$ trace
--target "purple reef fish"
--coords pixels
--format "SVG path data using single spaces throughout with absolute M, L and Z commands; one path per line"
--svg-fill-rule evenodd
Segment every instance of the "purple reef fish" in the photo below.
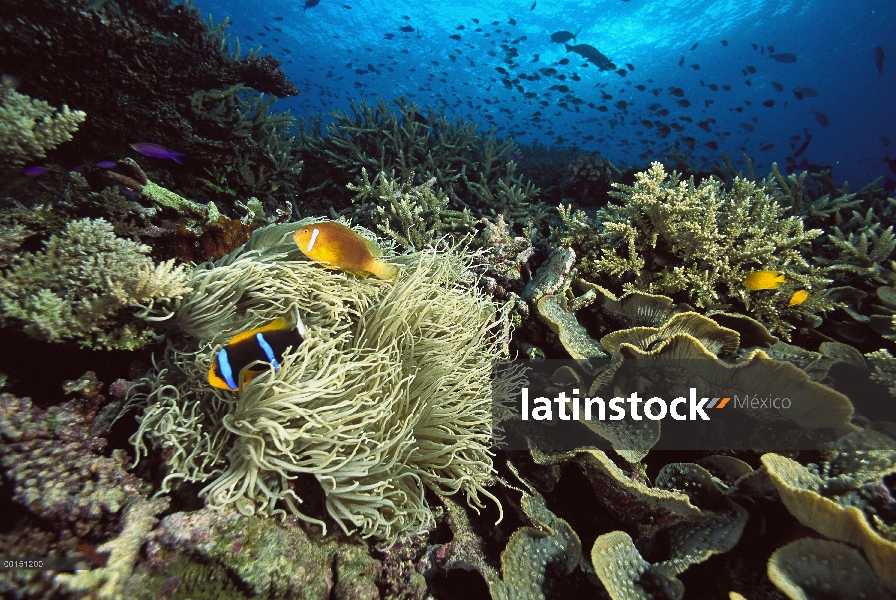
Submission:
M 35 166 L 23 170 L 22 174 L 29 177 L 35 177 L 51 173 L 53 169 L 47 167 L 41 166 Z
M 116 167 L 117 163 L 110 161 L 100 161 L 95 163 L 95 166 L 106 169 L 111 169 Z
M 519 157 L 518 156 L 514 151 L 510 151 L 509 154 L 511 159 L 518 162 L 519 161 Z
M 129 145 L 136 151 L 145 156 L 160 158 L 170 158 L 179 164 L 183 164 L 178 158 L 186 155 L 175 152 L 157 144 L 146 142 L 137 142 Z

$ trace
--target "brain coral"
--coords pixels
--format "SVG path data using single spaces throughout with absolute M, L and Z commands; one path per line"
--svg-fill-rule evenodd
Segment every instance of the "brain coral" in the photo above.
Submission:
M 180 302 L 176 317 L 179 330 L 172 334 L 166 354 L 143 384 L 140 400 L 145 404 L 138 431 L 132 440 L 139 454 L 148 453 L 148 443 L 163 451 L 169 469 L 161 490 L 169 492 L 178 480 L 206 482 L 200 494 L 212 507 L 235 505 L 243 514 L 286 515 L 286 511 L 323 526 L 321 519 L 302 514 L 298 505 L 320 491 L 306 481 L 312 475 L 325 493 L 327 514 L 345 531 L 358 531 L 389 546 L 400 533 L 422 531 L 434 519 L 423 497 L 427 487 L 445 496 L 462 490 L 471 506 L 480 507 L 492 474 L 491 443 L 492 360 L 501 354 L 506 315 L 470 285 L 462 257 L 423 252 L 392 258 L 405 267 L 397 283 L 354 277 L 305 260 L 289 237 L 299 224 L 270 226 L 255 233 L 247 245 L 215 263 L 197 266 L 191 284 L 194 290 Z M 270 368 L 234 393 L 210 388 L 206 377 L 217 350 L 235 334 L 292 313 L 298 307 L 307 330 L 305 342 L 285 354 L 280 370 Z

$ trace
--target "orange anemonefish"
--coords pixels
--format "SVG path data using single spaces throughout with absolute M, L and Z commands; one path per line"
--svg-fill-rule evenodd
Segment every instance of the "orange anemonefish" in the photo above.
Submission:
M 378 278 L 386 280 L 395 279 L 399 270 L 398 266 L 385 263 L 376 259 L 383 253 L 374 242 L 363 237 L 348 227 L 336 222 L 329 221 L 306 225 L 294 232 L 293 239 L 301 251 L 310 259 L 323 264 L 330 268 L 336 268 L 364 278 L 370 273 Z
M 285 350 L 289 347 L 295 348 L 303 342 L 306 332 L 297 310 L 295 310 L 296 325 L 292 328 L 284 317 L 279 318 L 261 327 L 243 332 L 233 337 L 218 353 L 209 371 L 208 380 L 212 387 L 229 391 L 241 391 L 244 385 L 263 371 L 263 367 L 256 365 L 252 368 L 253 363 L 262 362 L 268 363 L 278 370 Z

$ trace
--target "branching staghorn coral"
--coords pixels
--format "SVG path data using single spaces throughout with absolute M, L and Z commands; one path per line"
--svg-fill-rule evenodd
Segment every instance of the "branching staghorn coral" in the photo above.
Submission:
M 224 164 L 216 164 L 214 169 L 205 168 L 209 178 L 197 178 L 214 192 L 234 196 L 261 195 L 274 191 L 300 176 L 303 164 L 296 156 L 298 151 L 290 130 L 296 120 L 287 112 L 270 114 L 270 108 L 277 97 L 262 94 L 242 84 L 236 84 L 223 90 L 199 90 L 190 97 L 192 113 L 201 120 L 210 137 L 216 139 L 237 138 L 225 146 L 233 151 L 233 158 Z
M 359 278 L 323 268 L 305 259 L 289 238 L 298 225 L 294 223 L 260 229 L 245 247 L 215 263 L 196 268 L 191 284 L 194 290 L 178 307 L 176 319 L 185 336 L 169 346 L 164 358 L 143 385 L 144 412 L 133 442 L 139 455 L 148 452 L 148 443 L 166 451 L 169 472 L 161 491 L 170 491 L 178 479 L 206 482 L 201 494 L 211 506 L 235 505 L 243 514 L 286 515 L 286 511 L 322 525 L 316 517 L 302 514 L 299 505 L 310 491 L 290 483 L 302 473 L 314 476 L 324 490 L 328 515 L 345 531 L 356 530 L 388 547 L 400 533 L 424 531 L 433 521 L 423 496 L 426 487 L 446 496 L 461 491 L 473 507 L 482 506 L 482 496 L 492 496 L 483 488 L 491 479 L 491 361 L 502 352 L 497 335 L 507 316 L 461 281 L 466 265 L 460 256 L 423 252 L 389 260 L 405 264 L 405 274 L 395 283 Z M 278 371 L 270 369 L 247 383 L 241 393 L 222 392 L 207 385 L 207 374 L 218 348 L 236 333 L 291 313 L 297 308 L 308 332 L 304 343 L 286 354 Z
M 85 347 L 111 349 L 133 349 L 145 345 L 154 335 L 147 322 L 166 319 L 174 313 L 154 308 L 156 303 L 164 304 L 188 292 L 188 273 L 184 266 L 174 267 L 173 260 L 157 264 L 148 256 L 150 247 L 116 237 L 111 224 L 101 219 L 70 221 L 62 235 L 52 235 L 41 252 L 19 255 L 0 279 L 0 319 L 22 321 L 26 333 L 39 339 L 54 342 L 73 340 Z M 127 309 L 137 309 L 136 320 L 126 318 Z
M 772 173 L 768 175 L 764 183 L 767 190 L 777 199 L 780 204 L 788 209 L 788 215 L 798 215 L 803 218 L 804 223 L 820 226 L 827 225 L 831 219 L 838 222 L 842 217 L 841 212 L 860 206 L 862 200 L 856 198 L 857 194 L 848 192 L 848 185 L 842 190 L 837 189 L 830 180 L 830 176 L 826 173 L 827 179 L 832 184 L 824 195 L 818 185 L 807 191 L 805 187 L 809 174 L 806 170 L 798 175 L 790 174 L 785 178 L 780 172 L 776 163 L 772 163 Z M 814 177 L 808 179 L 809 183 L 817 183 Z
M 462 167 L 475 168 L 475 161 L 480 158 L 480 137 L 475 124 L 458 119 L 449 122 L 443 111 L 428 109 L 425 116 L 416 104 L 404 98 L 395 100 L 399 107 L 398 113 L 382 99 L 373 107 L 363 101 L 358 105 L 352 102 L 349 112 L 338 110 L 333 113 L 334 122 L 327 125 L 327 137 L 323 136 L 318 123 L 299 121 L 299 141 L 306 149 L 321 153 L 331 165 L 351 175 L 358 176 L 362 167 L 374 172 L 395 170 L 395 178 L 403 180 L 415 172 L 425 181 L 435 176 L 442 190 L 455 182 Z M 512 143 L 496 149 L 508 158 Z
M 896 358 L 886 349 L 881 349 L 875 352 L 864 354 L 873 368 L 869 377 L 875 382 L 888 387 L 889 391 L 892 396 L 896 397 Z
M 431 179 L 420 186 L 413 186 L 413 172 L 402 184 L 381 171 L 371 183 L 366 168 L 361 168 L 362 185 L 347 184 L 349 189 L 358 193 L 353 201 L 357 204 L 369 202 L 375 211 L 373 221 L 381 232 L 394 240 L 405 250 L 420 250 L 432 246 L 446 235 L 457 236 L 467 235 L 476 224 L 468 209 L 457 211 L 447 208 L 450 199 L 435 186 L 436 178 Z
M 482 135 L 473 123 L 459 118 L 449 121 L 442 110 L 428 108 L 424 114 L 416 104 L 404 97 L 395 100 L 398 111 L 381 99 L 376 106 L 352 103 L 350 112 L 335 110 L 323 136 L 321 116 L 297 122 L 298 141 L 310 166 L 312 161 L 321 161 L 320 167 L 307 171 L 323 173 L 309 187 L 316 189 L 331 187 L 333 195 L 344 195 L 346 183 L 361 183 L 361 169 L 371 172 L 384 172 L 400 182 L 415 174 L 421 184 L 435 178 L 437 187 L 449 196 L 451 209 L 460 210 L 468 207 L 477 218 L 481 216 L 492 218 L 502 213 L 518 222 L 541 217 L 541 209 L 532 201 L 539 192 L 531 183 L 525 183 L 515 174 L 516 164 L 511 158 L 514 141 L 495 139 L 494 130 Z M 332 172 L 344 173 L 344 178 L 335 181 Z
M 661 164 L 654 163 L 647 171 L 637 174 L 634 187 L 615 183 L 616 191 L 609 194 L 621 204 L 610 204 L 599 211 L 595 222 L 580 212 L 560 211 L 568 230 L 554 235 L 562 243 L 568 243 L 582 252 L 581 271 L 600 285 L 607 278 L 623 278 L 623 290 L 662 294 L 683 294 L 699 308 L 723 308 L 737 303 L 775 330 L 785 333 L 793 328 L 780 315 L 819 309 L 821 300 L 812 297 L 811 302 L 788 308 L 788 299 L 797 289 L 818 290 L 830 283 L 817 269 L 811 268 L 799 249 L 823 233 L 819 230 L 805 230 L 799 217 L 785 217 L 785 210 L 759 185 L 741 178 L 734 178 L 730 191 L 714 178 L 696 185 L 693 180 L 683 182 L 677 173 L 667 174 Z M 747 274 L 760 270 L 774 270 L 785 274 L 786 284 L 776 290 L 750 291 L 742 285 Z
M 858 232 L 845 233 L 838 227 L 833 227 L 832 232 L 827 238 L 828 244 L 840 254 L 836 259 L 821 257 L 815 258 L 819 263 L 826 265 L 825 270 L 840 282 L 850 282 L 858 285 L 867 284 L 872 280 L 886 285 L 896 283 L 896 261 L 890 259 L 896 249 L 896 236 L 894 236 L 892 225 L 883 230 L 881 223 L 873 223 L 866 227 L 861 228 Z
M 72 139 L 72 135 L 86 119 L 86 113 L 78 110 L 70 110 L 65 104 L 59 112 L 48 103 L 16 92 L 13 86 L 5 81 L 0 86 L 0 167 L 13 167 L 22 165 L 28 161 L 46 157 L 46 152 Z

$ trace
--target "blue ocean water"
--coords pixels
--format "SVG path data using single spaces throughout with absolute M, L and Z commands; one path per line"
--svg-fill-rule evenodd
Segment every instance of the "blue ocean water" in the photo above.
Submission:
M 720 152 L 731 153 L 742 166 L 744 151 L 756 161 L 758 175 L 767 172 L 773 160 L 798 171 L 831 166 L 835 182 L 850 181 L 853 190 L 880 176 L 896 179 L 896 174 L 882 158 L 896 156 L 896 4 L 891 0 L 751 0 L 512 0 L 481 2 L 322 0 L 314 6 L 277 0 L 248 4 L 235 0 L 198 0 L 201 12 L 232 19 L 231 33 L 239 37 L 244 48 L 259 46 L 283 61 L 284 72 L 303 90 L 301 96 L 280 101 L 278 106 L 301 116 L 348 107 L 351 100 L 374 101 L 407 95 L 420 105 L 442 106 L 450 117 L 461 116 L 524 144 L 533 142 L 595 150 L 621 164 L 644 165 L 678 147 L 698 166 L 720 160 Z M 614 63 L 602 70 L 578 53 L 567 51 L 567 45 L 590 45 Z M 577 36 L 565 44 L 551 41 L 551 35 L 564 30 Z

